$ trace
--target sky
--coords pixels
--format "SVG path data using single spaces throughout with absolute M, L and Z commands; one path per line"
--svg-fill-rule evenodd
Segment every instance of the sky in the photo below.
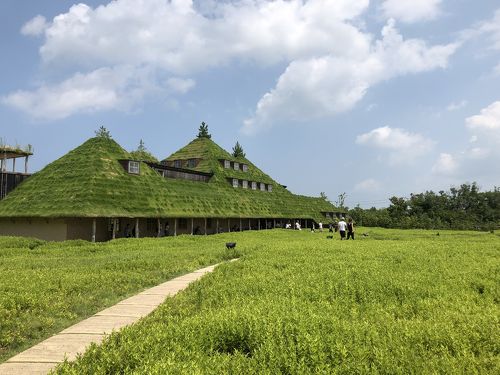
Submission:
M 348 207 L 385 207 L 391 196 L 409 197 L 411 193 L 445 190 L 463 183 L 477 182 L 484 191 L 500 185 L 500 5 L 498 1 L 448 0 L 273 0 L 129 0 L 101 1 L 1 0 L 0 5 L 0 136 L 2 144 L 34 146 L 29 170 L 34 173 L 95 135 L 100 126 L 106 127 L 117 142 L 128 151 L 136 149 L 141 138 L 150 152 L 161 160 L 194 139 L 201 121 L 207 122 L 213 140 L 229 152 L 238 140 L 250 161 L 294 193 L 318 197 L 324 191 L 333 203 L 344 192 Z

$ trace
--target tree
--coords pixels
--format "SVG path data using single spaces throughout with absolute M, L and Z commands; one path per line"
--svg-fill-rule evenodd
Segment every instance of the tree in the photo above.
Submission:
M 234 150 L 233 151 L 232 155 L 235 157 L 240 157 L 244 158 L 245 156 L 245 154 L 242 147 L 239 143 L 238 140 L 235 145 L 232 150 Z
M 346 196 L 347 196 L 345 192 L 344 192 L 338 195 L 338 197 L 337 202 L 336 200 L 335 205 L 339 208 L 345 208 L 345 205 L 344 207 Z
M 326 202 L 330 202 L 325 192 L 320 192 L 320 198 L 326 201 Z
M 138 146 L 136 150 L 130 152 L 131 157 L 136 160 L 152 162 L 157 163 L 159 162 L 157 158 L 148 151 L 142 139 L 141 139 Z
M 208 132 L 208 127 L 206 123 L 204 122 L 202 122 L 199 128 L 199 132 L 197 136 L 199 138 L 206 138 L 211 139 L 211 135 Z
M 103 126 L 101 126 L 96 132 L 95 130 L 96 137 L 101 138 L 107 139 L 111 139 L 112 138 L 109 131 Z

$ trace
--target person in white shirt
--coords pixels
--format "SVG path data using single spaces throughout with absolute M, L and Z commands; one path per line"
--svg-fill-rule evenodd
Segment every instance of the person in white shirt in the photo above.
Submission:
M 322 222 L 319 222 L 318 227 L 319 227 L 319 231 L 322 232 L 323 232 L 323 226 Z
M 344 218 L 342 216 L 341 219 L 338 223 L 338 229 L 340 233 L 341 240 L 344 240 L 346 237 L 346 233 L 347 223 L 346 223 Z

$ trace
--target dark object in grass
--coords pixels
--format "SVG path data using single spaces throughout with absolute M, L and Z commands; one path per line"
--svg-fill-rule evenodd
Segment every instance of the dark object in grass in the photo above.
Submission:
M 367 237 L 370 235 L 367 233 L 363 233 L 362 235 L 363 237 Z
M 235 248 L 236 244 L 236 242 L 228 242 L 227 244 L 226 242 L 226 247 L 227 249 L 231 249 Z
M 440 233 L 438 232 L 437 231 L 436 236 L 440 236 Z
M 333 239 L 333 235 L 329 235 L 325 238 L 329 239 Z

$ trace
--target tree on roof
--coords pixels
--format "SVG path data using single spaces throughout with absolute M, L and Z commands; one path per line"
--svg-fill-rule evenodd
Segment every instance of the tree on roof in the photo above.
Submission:
M 101 126 L 96 132 L 95 130 L 96 137 L 101 138 L 110 139 L 112 138 L 109 131 L 103 126 Z
M 135 151 L 131 151 L 130 154 L 134 159 L 142 161 L 146 161 L 158 163 L 158 159 L 148 151 L 143 140 L 141 138 L 139 144 Z
M 208 127 L 206 123 L 204 122 L 202 122 L 199 128 L 199 132 L 197 136 L 199 138 L 206 138 L 211 139 L 211 134 L 208 133 Z
M 246 154 L 245 154 L 243 149 L 241 145 L 240 145 L 238 141 L 237 141 L 235 145 L 232 149 L 233 150 L 232 155 L 235 157 L 240 157 L 244 158 Z

